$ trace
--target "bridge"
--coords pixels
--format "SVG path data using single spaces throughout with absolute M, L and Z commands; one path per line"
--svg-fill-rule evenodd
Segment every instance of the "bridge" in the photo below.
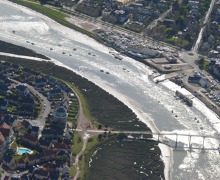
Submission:
M 218 137 L 210 135 L 198 135 L 194 134 L 174 133 L 154 133 L 150 131 L 125 131 L 127 130 L 122 131 L 112 130 L 113 131 L 99 130 L 86 130 L 76 129 L 76 131 L 84 132 L 89 134 L 96 133 L 100 133 L 109 132 L 112 134 L 119 134 L 121 133 L 126 134 L 132 138 L 144 140 L 145 139 L 147 140 L 152 139 L 164 144 L 174 149 L 181 150 L 199 150 L 204 151 L 208 150 L 219 151 L 220 154 L 220 146 L 219 148 L 220 141 L 220 137 Z M 143 137 L 143 135 L 150 135 L 153 137 Z M 132 137 L 132 135 L 141 135 L 138 137 Z

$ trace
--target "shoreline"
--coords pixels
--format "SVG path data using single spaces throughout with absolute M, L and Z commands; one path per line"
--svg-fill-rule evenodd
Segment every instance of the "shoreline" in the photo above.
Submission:
M 151 126 L 155 126 L 154 121 L 152 122 L 151 121 L 147 122 L 152 125 Z M 55 62 L 57 63 L 62 66 L 62 63 Z M 69 67 L 67 66 L 64 67 L 72 70 L 71 68 L 67 68 Z M 134 113 L 136 114 L 140 112 L 138 112 L 138 111 Z M 129 104 L 129 102 L 126 102 L 126 104 Z M 146 124 L 146 121 L 142 121 L 145 122 Z M 111 91 L 112 90 L 108 91 L 111 92 Z M 117 96 L 116 98 L 118 99 Z M 121 101 L 120 98 L 119 100 Z M 150 127 L 149 125 L 148 127 Z M 74 72 L 75 72 L 75 71 L 74 70 Z M 77 72 L 77 74 L 78 74 L 78 73 Z M 80 73 L 80 75 L 81 75 L 81 74 Z M 97 85 L 97 84 L 96 83 L 96 85 Z M 124 103 L 124 100 L 123 101 Z M 129 105 L 129 107 L 130 107 L 130 106 Z M 133 108 L 132 107 L 132 109 L 133 109 Z M 141 119 L 142 119 L 142 118 L 141 117 Z M 151 123 L 152 123 L 153 124 L 151 124 Z M 151 127 L 151 128 L 152 128 L 153 127 Z M 161 151 L 162 153 L 162 150 Z
M 63 66 L 57 65 L 56 64 L 57 68 L 65 68 L 67 70 L 69 69 Z M 19 61 L 15 60 L 11 59 L 13 60 L 10 60 L 8 61 L 13 63 L 14 61 L 19 64 Z M 156 146 L 158 146 L 158 150 L 159 148 L 162 156 L 162 152 L 159 146 L 159 144 Z M 121 100 L 118 100 L 118 98 L 112 95 L 110 95 L 114 97 L 119 101 Z M 76 73 L 71 70 L 70 74 L 71 73 Z M 51 62 L 51 63 L 53 62 L 49 61 L 47 62 Z M 147 126 L 148 128 L 150 127 L 148 126 Z M 163 175 L 165 175 L 164 172 Z M 79 76 L 81 75 L 76 75 Z M 88 81 L 87 78 L 86 80 Z M 128 108 L 130 109 L 129 106 Z M 25 59 L 24 61 L 26 61 Z M 90 83 L 92 83 L 91 81 Z M 95 84 L 94 82 L 93 84 Z M 105 91 L 104 89 L 103 91 Z M 30 61 L 30 60 L 29 59 L 29 61 Z M 32 61 L 32 60 L 31 59 L 31 61 Z M 24 62 L 23 61 L 23 63 L 24 63 Z M 39 63 L 40 63 L 40 62 L 39 61 Z M 100 87 L 99 86 L 99 88 L 100 88 Z M 126 105 L 126 104 L 125 103 L 125 105 Z M 155 142 L 156 142 L 156 141 L 155 140 Z M 163 160 L 163 159 L 162 158 L 162 160 Z M 164 165 L 165 167 L 165 164 Z

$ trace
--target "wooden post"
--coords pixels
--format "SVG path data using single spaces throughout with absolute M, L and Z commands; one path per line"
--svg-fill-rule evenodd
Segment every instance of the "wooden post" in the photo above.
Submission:
M 178 134 L 176 134 L 176 138 L 175 149 L 177 148 L 177 142 Z
M 192 149 L 191 142 L 191 135 L 189 135 L 189 148 Z
M 205 136 L 203 136 L 203 148 L 202 148 L 204 151 L 204 146 Z

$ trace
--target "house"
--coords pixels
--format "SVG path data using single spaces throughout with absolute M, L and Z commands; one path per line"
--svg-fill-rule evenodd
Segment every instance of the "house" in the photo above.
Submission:
M 26 131 L 30 130 L 31 128 L 32 130 L 32 126 L 29 121 L 25 120 L 24 120 L 20 123 L 22 128 Z
M 69 150 L 64 150 L 62 149 L 60 150 L 56 153 L 56 158 L 57 156 L 59 160 L 60 159 L 64 160 L 63 158 L 65 157 L 67 159 L 64 159 L 68 161 L 70 160 L 70 154 L 71 154 Z
M 8 114 L 5 116 L 4 117 L 0 122 L 0 125 L 4 123 L 5 123 L 10 126 L 13 127 L 17 126 L 17 124 L 16 117 Z
M 217 63 L 214 65 L 213 72 L 218 78 L 220 78 L 220 63 Z
M 38 142 L 38 139 L 30 134 L 26 133 L 22 138 L 22 140 L 34 146 L 36 146 Z
M 48 161 L 56 158 L 56 151 L 48 150 L 45 149 L 42 154 L 43 154 L 42 159 L 41 157 L 41 161 Z
M 20 104 L 21 104 L 25 106 L 29 106 L 34 107 L 36 103 L 35 102 L 33 97 L 31 97 L 33 96 L 28 93 L 19 100 Z
M 73 138 L 73 134 L 72 130 L 67 130 L 65 133 L 65 139 L 70 140 Z
M 10 154 L 14 154 L 18 151 L 18 147 L 16 143 L 12 142 L 14 143 L 11 143 L 9 148 L 8 151 Z
M 19 104 L 20 96 L 11 94 L 7 96 L 6 99 L 7 101 L 13 105 L 18 105 Z
M 24 157 L 26 164 L 30 165 L 29 166 L 37 164 L 41 162 L 41 158 L 43 157 L 43 154 L 37 154 L 31 155 L 27 154 L 25 158 Z
M 53 89 L 49 91 L 47 95 L 48 95 L 48 99 L 51 99 L 55 97 L 61 97 L 62 95 L 62 90 L 59 88 L 55 88 L 57 89 Z
M 46 129 L 43 129 L 42 133 L 42 137 L 49 138 L 62 138 L 63 136 L 63 132 L 64 134 L 63 129 L 55 129 L 57 130 L 49 128 L 44 128 Z
M 0 151 L 1 155 L 0 156 L 2 156 L 6 149 L 6 142 L 5 138 L 1 132 L 0 133 Z
M 12 83 L 11 82 L 7 76 L 5 75 L 0 75 L 0 83 L 2 83 L 8 86 Z
M 68 165 L 65 165 L 62 170 L 62 177 L 63 179 L 67 179 L 68 178 L 69 180 L 69 175 L 70 169 Z
M 7 94 L 9 91 L 8 86 L 4 83 L 0 83 L 0 94 L 3 95 L 7 95 Z
M 32 126 L 31 131 L 31 135 L 36 136 L 34 137 L 38 137 L 39 133 L 39 127 L 37 126 Z
M 38 169 L 34 171 L 33 177 L 39 180 L 43 180 L 48 178 L 49 174 L 48 172 L 43 170 L 44 169 Z
M 8 103 L 5 99 L 6 98 L 0 98 L 0 111 L 7 111 L 7 107 Z
M 30 91 L 28 90 L 27 86 L 23 85 L 19 85 L 15 87 L 16 91 L 20 93 L 25 94 Z
M 63 106 L 59 106 L 53 114 L 53 121 L 56 122 L 64 124 L 66 123 L 67 117 L 68 116 L 66 108 Z
M 18 114 L 22 116 L 34 116 L 34 108 L 30 106 L 26 105 L 24 105 L 22 104 L 18 109 Z
M 3 164 L 10 168 L 10 169 L 14 169 L 15 165 L 15 161 L 14 158 L 13 158 L 10 156 L 5 155 L 4 157 L 3 155 Z
M 63 168 L 63 161 L 59 160 L 55 160 L 56 168 L 56 170 L 61 171 Z
M 36 79 L 35 80 L 34 82 L 33 80 L 33 85 L 37 88 L 44 87 L 45 86 L 47 81 L 46 78 L 42 78 L 44 77 Z
M 190 83 L 194 83 L 198 84 L 199 82 L 202 78 L 203 77 L 197 76 L 189 76 L 188 81 Z
M 53 163 L 49 162 L 43 165 L 43 170 L 49 172 L 50 173 L 54 171 L 55 171 L 55 169 L 56 165 Z
M 21 169 L 26 167 L 26 164 L 24 160 L 22 159 L 24 158 L 19 158 L 21 159 L 17 160 L 16 165 L 18 169 Z
M 48 178 L 48 180 L 59 180 L 59 174 L 54 174 L 53 172 L 51 173 L 50 174 Z
M 66 150 L 69 149 L 68 145 L 62 143 L 54 142 L 53 141 L 49 144 L 51 145 L 48 147 L 54 151 L 62 150 Z
M 41 148 L 45 149 L 49 149 L 50 143 L 50 141 L 42 139 L 40 139 L 39 143 L 38 143 Z
M 6 124 L 7 123 L 4 123 L 0 125 L 0 131 L 4 137 L 7 145 L 9 145 L 9 143 L 11 143 L 13 135 L 13 133 L 11 127 Z

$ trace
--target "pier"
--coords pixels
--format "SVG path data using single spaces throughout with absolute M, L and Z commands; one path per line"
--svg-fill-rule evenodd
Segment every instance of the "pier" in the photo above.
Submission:
M 99 130 L 87 130 L 84 132 L 90 134 L 97 133 L 101 133 L 108 132 L 112 134 L 118 134 L 122 133 L 127 135 L 131 138 L 143 140 L 154 140 L 164 144 L 170 147 L 175 150 L 186 150 L 184 151 L 191 150 L 199 150 L 204 151 L 208 150 L 217 151 L 220 153 L 220 146 L 219 148 L 220 141 L 220 137 L 218 137 L 211 135 L 197 135 L 193 134 L 173 133 L 154 133 L 150 131 L 119 131 L 115 130 L 111 131 Z M 209 142 L 213 140 L 214 140 L 218 142 L 219 143 L 211 143 Z M 149 135 L 152 137 L 143 137 L 143 135 Z M 132 137 L 132 135 L 140 135 L 137 137 Z M 81 131 L 83 130 L 77 129 L 75 130 L 77 131 Z

